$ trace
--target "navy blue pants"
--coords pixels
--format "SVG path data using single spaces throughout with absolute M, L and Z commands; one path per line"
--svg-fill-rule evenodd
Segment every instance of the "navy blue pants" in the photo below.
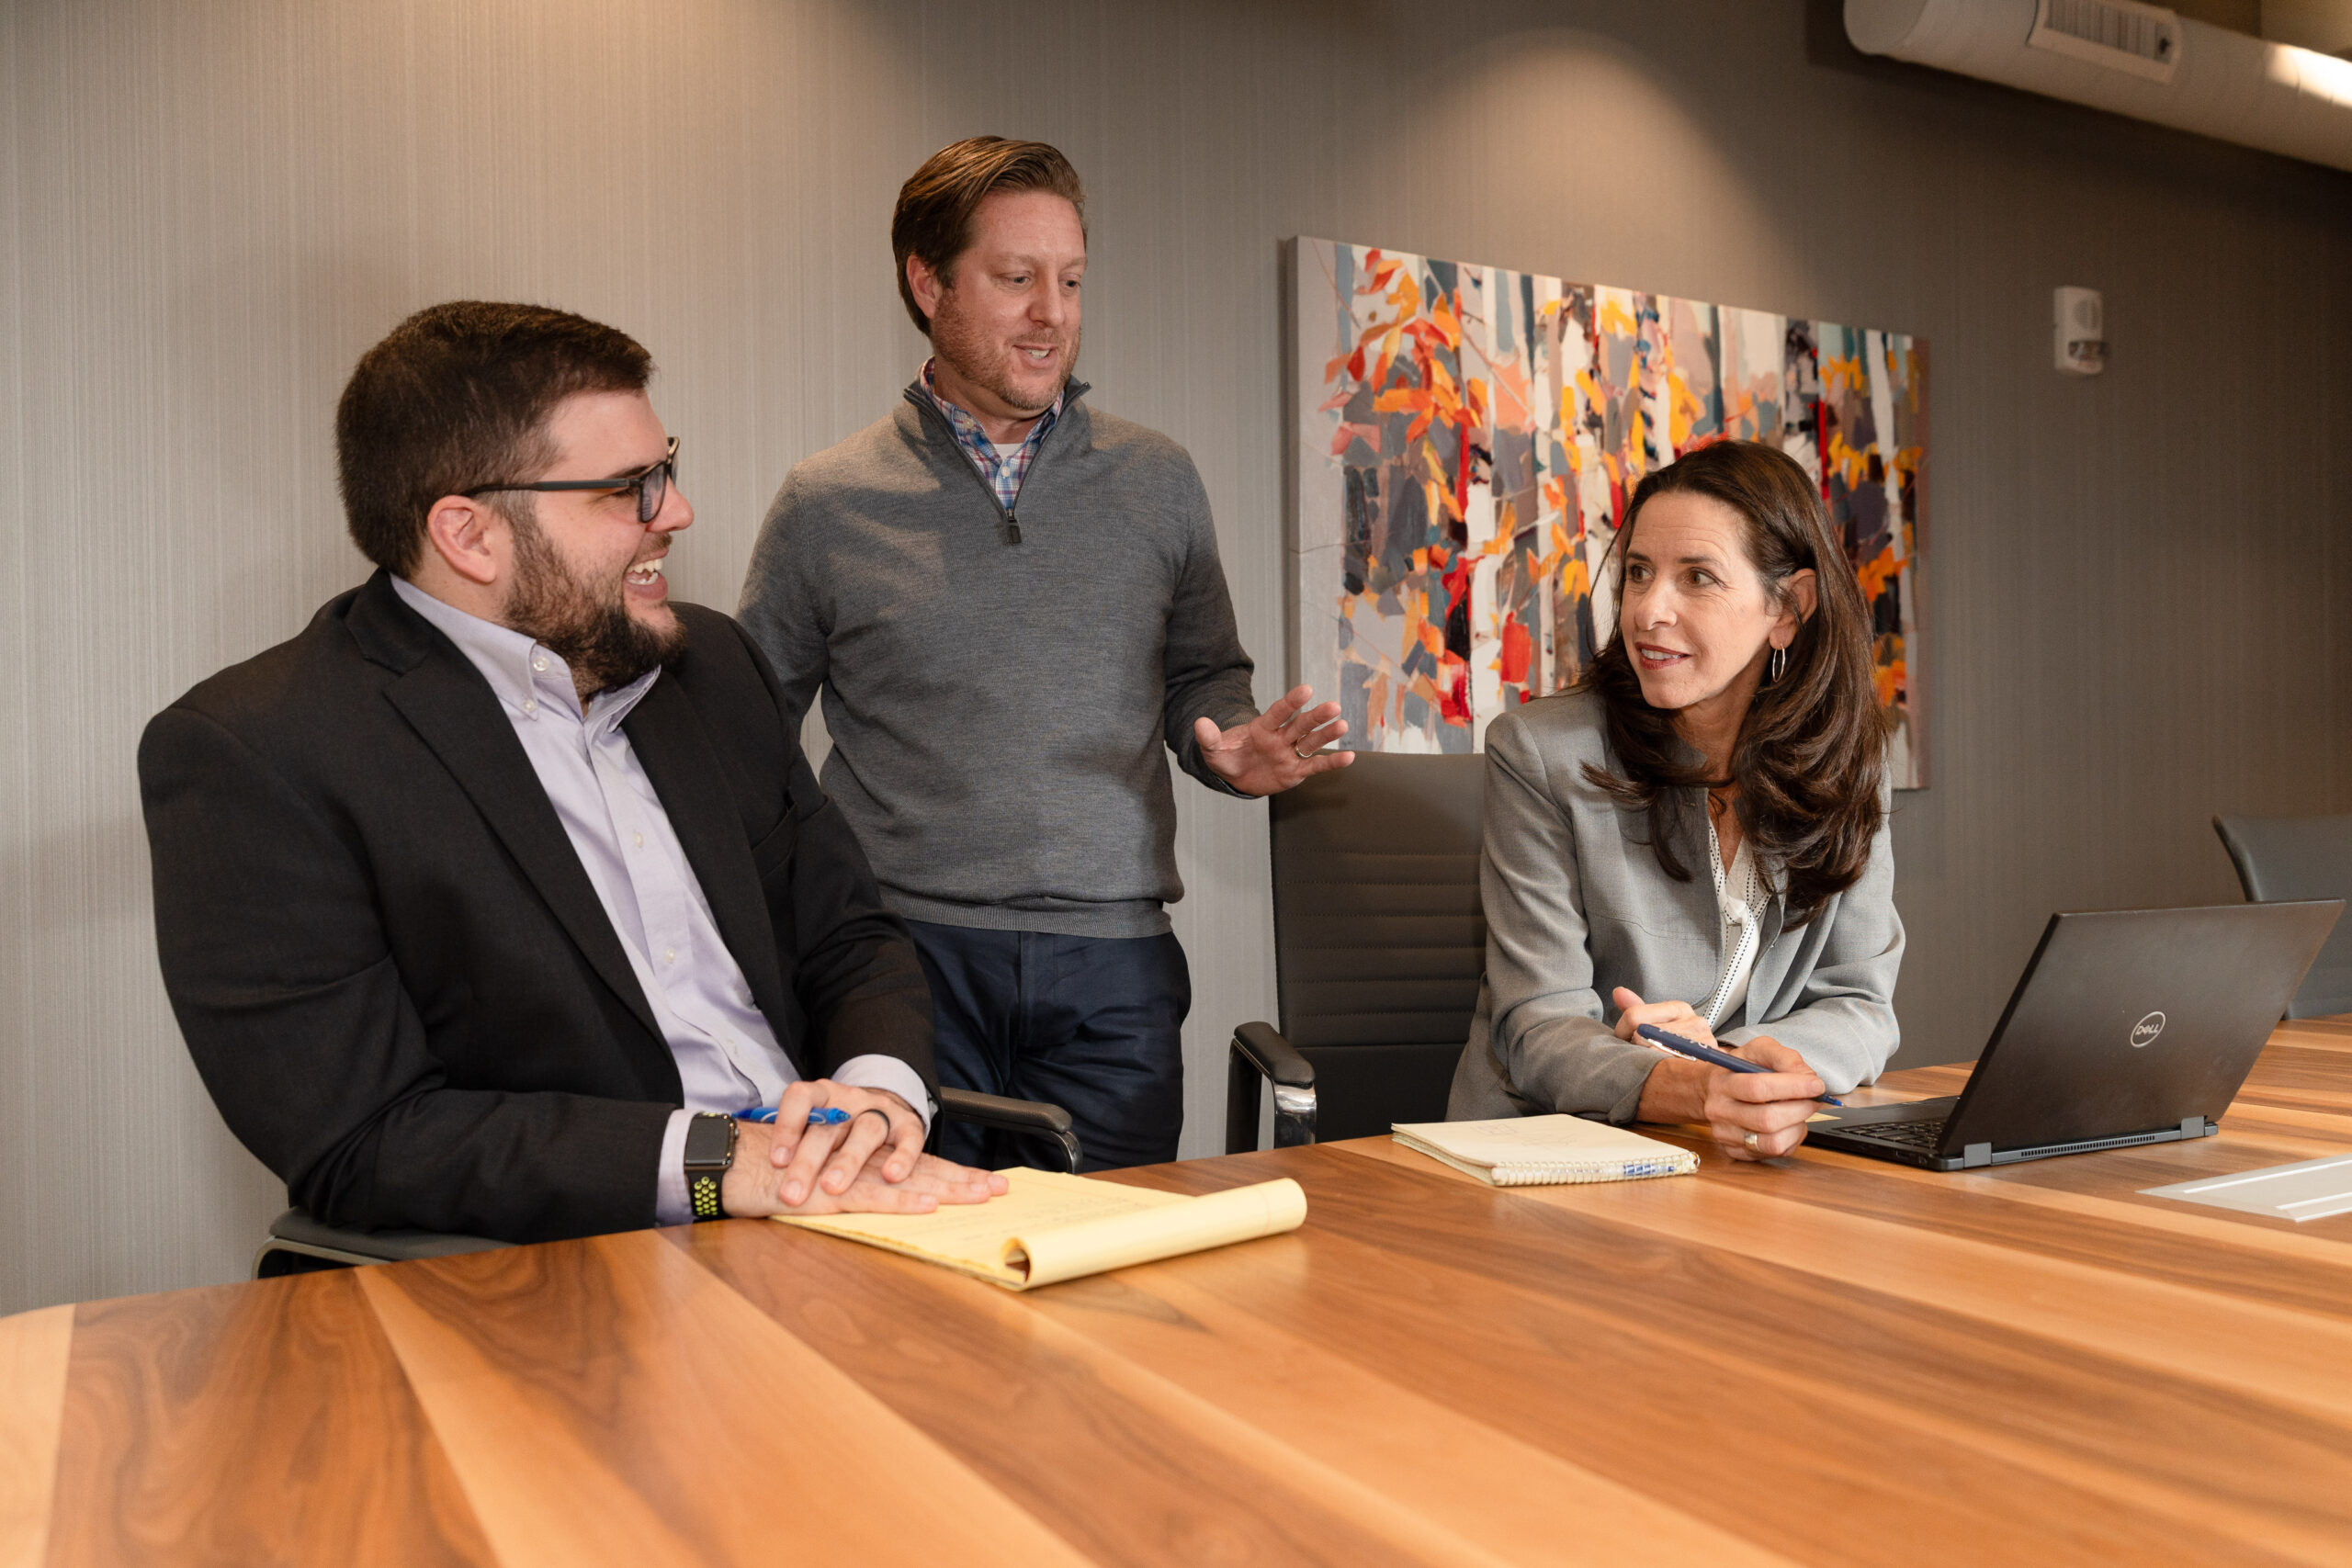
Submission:
M 1071 1114 L 1089 1171 L 1174 1160 L 1183 1114 L 1181 1027 L 1192 1001 L 1188 964 L 1173 934 L 1123 940 L 959 927 L 908 920 L 934 1001 L 937 1067 L 941 1085 L 1061 1105 Z M 1063 1169 L 1057 1145 L 962 1123 L 942 1122 L 936 1147 L 944 1157 L 989 1169 L 1016 1164 Z

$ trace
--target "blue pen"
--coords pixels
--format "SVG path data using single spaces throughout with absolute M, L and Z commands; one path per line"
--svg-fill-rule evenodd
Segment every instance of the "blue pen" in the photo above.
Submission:
M 850 1120 L 848 1113 L 835 1107 L 820 1107 L 808 1111 L 807 1121 L 808 1125 L 839 1125 Z M 773 1107 L 753 1107 L 732 1113 L 736 1120 L 772 1124 L 776 1119 L 777 1110 Z
M 1635 1033 L 1654 1043 L 1688 1057 L 1739 1073 L 1753 1074 L 1768 1073 L 1777 1070 L 1697 1043 L 1652 1025 L 1636 1026 Z M 1825 1095 L 1819 1098 L 1819 1103 L 1833 1106 L 1843 1106 L 1841 1101 Z

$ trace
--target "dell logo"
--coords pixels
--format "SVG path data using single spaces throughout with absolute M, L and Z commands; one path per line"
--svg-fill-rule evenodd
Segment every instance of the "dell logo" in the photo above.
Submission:
M 2130 1034 L 2130 1043 L 2133 1049 L 2143 1048 L 2154 1042 L 2165 1027 L 2166 1020 L 2165 1013 L 2159 1010 L 2150 1012 L 2134 1025 Z

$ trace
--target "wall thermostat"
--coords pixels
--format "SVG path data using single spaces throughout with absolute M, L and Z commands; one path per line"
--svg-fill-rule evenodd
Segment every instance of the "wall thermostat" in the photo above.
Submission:
M 2103 371 L 2107 347 L 2103 327 L 2103 299 L 2099 290 L 2076 287 L 2061 287 L 2054 290 L 2053 308 L 2055 366 L 2063 373 L 2092 377 Z

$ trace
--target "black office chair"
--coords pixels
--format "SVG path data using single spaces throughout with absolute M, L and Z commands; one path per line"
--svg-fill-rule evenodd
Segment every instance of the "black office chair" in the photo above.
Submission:
M 323 1269 L 498 1249 L 514 1244 L 477 1236 L 413 1230 L 364 1231 L 326 1224 L 299 1207 L 288 1209 L 271 1223 L 254 1261 L 252 1277 L 258 1280 Z M 1082 1150 L 1067 1111 L 1057 1105 L 941 1088 L 939 1121 L 956 1121 L 1028 1135 L 1056 1145 L 1069 1173 L 1079 1171 Z
M 1366 754 L 1348 767 L 1320 775 L 1271 801 L 1272 892 L 1281 1031 L 1261 1021 L 1238 1028 L 1229 1055 L 1227 1152 L 1256 1148 L 1261 1079 L 1272 1086 L 1275 1147 L 1385 1133 L 1391 1122 L 1441 1121 L 1476 1003 L 1485 963 L 1486 929 L 1478 886 L 1484 757 Z
M 2274 819 L 2215 816 L 2212 825 L 2233 861 L 2248 902 L 2339 897 L 2352 898 L 2352 815 Z M 2339 919 L 2290 1003 L 2286 1016 L 2294 1019 L 2352 1012 L 2352 919 Z

